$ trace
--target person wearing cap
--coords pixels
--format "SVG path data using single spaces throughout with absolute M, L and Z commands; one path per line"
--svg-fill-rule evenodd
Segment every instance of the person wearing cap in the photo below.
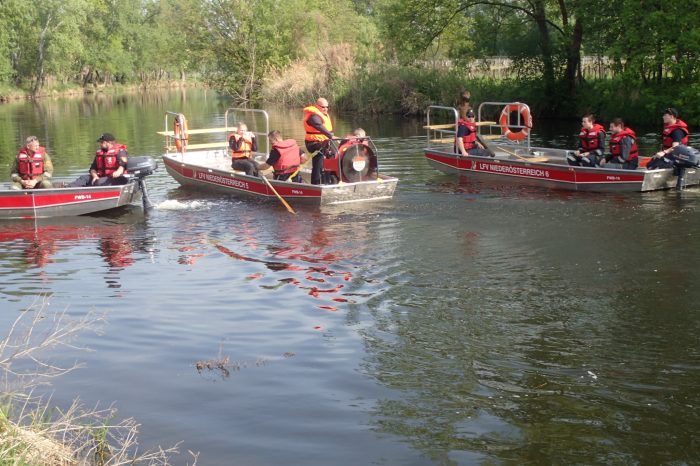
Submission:
M 647 165 L 647 169 L 668 168 L 673 167 L 673 151 L 676 146 L 681 145 L 687 145 L 689 132 L 688 125 L 680 119 L 678 111 L 674 108 L 666 108 L 662 115 L 664 126 L 661 137 L 662 139 L 662 150 L 656 153 L 653 158 Z
M 458 126 L 455 144 L 455 152 L 465 157 L 470 156 L 476 156 L 487 157 L 491 155 L 481 144 L 477 139 L 477 129 L 475 121 L 475 115 L 473 110 L 467 110 L 464 114 L 464 118 L 459 118 L 458 122 Z
M 18 153 L 15 159 L 11 175 L 12 185 L 12 189 L 20 190 L 23 189 L 44 189 L 53 188 L 50 181 L 53 171 L 53 166 L 50 158 L 45 148 L 41 146 L 36 136 L 28 136 L 25 141 L 25 145 L 19 149 Z
M 332 157 L 335 152 L 330 145 L 330 141 L 333 137 L 333 125 L 328 111 L 329 107 L 328 101 L 324 98 L 318 98 L 315 105 L 309 105 L 303 109 L 304 114 L 303 121 L 304 128 L 306 133 L 305 138 L 305 145 L 308 152 L 311 153 L 317 152 L 312 161 L 311 184 L 321 184 L 322 173 L 323 169 L 323 157 Z
M 125 176 L 128 159 L 127 149 L 125 145 L 117 143 L 114 136 L 110 133 L 104 133 L 95 141 L 100 144 L 100 148 L 96 151 L 95 156 L 88 175 L 83 175 L 68 186 L 72 187 L 83 186 L 121 185 L 129 182 Z

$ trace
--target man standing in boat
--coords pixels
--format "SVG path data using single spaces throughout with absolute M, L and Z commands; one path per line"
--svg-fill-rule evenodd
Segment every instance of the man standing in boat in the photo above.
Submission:
M 602 167 L 609 163 L 615 164 L 624 169 L 636 170 L 638 166 L 638 151 L 635 132 L 626 126 L 624 122 L 621 118 L 614 118 L 610 124 L 611 139 L 609 144 L 610 148 L 610 155 L 605 155 L 598 164 Z
M 299 172 L 300 167 L 306 160 L 306 154 L 298 145 L 294 139 L 289 139 L 283 140 L 281 133 L 277 130 L 273 130 L 268 135 L 269 141 L 272 146 L 272 149 L 266 162 L 259 165 L 258 170 L 263 171 L 273 167 L 274 171 L 274 179 L 282 181 L 302 182 L 302 178 Z M 294 175 L 291 180 L 289 178 Z
M 52 162 L 44 147 L 40 146 L 37 136 L 30 136 L 26 138 L 25 145 L 20 148 L 15 160 L 11 176 L 12 182 L 12 189 L 20 190 L 23 189 L 47 189 L 52 187 L 50 180 L 53 170 Z
M 95 156 L 88 175 L 83 175 L 69 185 L 71 187 L 118 185 L 126 184 L 128 181 L 125 176 L 128 159 L 127 149 L 125 145 L 117 143 L 115 137 L 110 133 L 103 133 L 96 142 L 100 143 L 100 147 L 96 152 Z
M 673 149 L 679 145 L 687 145 L 688 141 L 689 130 L 687 124 L 679 118 L 679 112 L 674 108 L 666 108 L 663 113 L 664 128 L 662 132 L 662 150 L 656 153 L 653 158 L 647 165 L 647 169 L 668 168 L 673 167 Z
M 249 132 L 246 123 L 240 122 L 237 129 L 236 133 L 232 134 L 229 140 L 229 147 L 231 152 L 232 162 L 232 169 L 245 172 L 248 176 L 257 176 L 257 165 L 253 158 L 253 153 L 258 151 L 256 134 Z
M 311 184 L 321 184 L 321 180 L 323 167 L 323 158 L 333 156 L 333 150 L 329 142 L 333 137 L 333 127 L 331 119 L 328 113 L 329 106 L 328 101 L 324 98 L 318 98 L 315 105 L 308 106 L 303 109 L 304 115 L 303 123 L 306 134 L 305 137 L 305 145 L 307 150 L 311 153 L 317 152 L 312 161 L 312 165 Z
M 470 156 L 476 156 L 487 157 L 491 155 L 481 144 L 477 139 L 477 129 L 475 121 L 475 115 L 473 110 L 467 110 L 463 118 L 459 118 L 455 145 L 457 153 L 465 157 Z
M 593 114 L 587 114 L 582 117 L 582 127 L 579 134 L 579 148 L 575 153 L 570 153 L 567 157 L 567 161 L 569 165 L 576 166 L 595 167 L 597 163 L 602 157 L 604 152 L 606 135 L 605 128 L 601 125 L 595 122 L 595 118 Z

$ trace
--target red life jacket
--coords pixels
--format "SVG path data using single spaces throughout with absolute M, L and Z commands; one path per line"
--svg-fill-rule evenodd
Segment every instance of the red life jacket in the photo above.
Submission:
M 278 151 L 280 155 L 279 159 L 274 163 L 273 167 L 275 175 L 292 173 L 297 170 L 301 163 L 300 150 L 298 145 L 294 139 L 287 139 L 285 140 L 276 142 L 271 146 Z
M 688 141 L 688 136 L 689 132 L 687 124 L 683 120 L 677 119 L 675 123 L 670 125 L 665 125 L 662 134 L 662 143 L 663 149 L 668 149 L 673 146 L 672 133 L 675 129 L 681 129 L 685 134 L 684 138 L 679 142 L 684 145 L 687 145 Z
M 114 144 L 109 150 L 105 151 L 101 149 L 97 150 L 95 155 L 95 159 L 97 170 L 96 170 L 99 177 L 109 176 L 120 167 L 120 163 L 118 155 L 121 150 L 126 151 L 126 146 L 122 144 Z M 126 168 L 123 172 L 126 173 Z
M 253 146 L 252 141 L 248 136 L 242 136 L 238 134 L 234 133 L 231 137 L 237 142 L 242 139 L 239 146 L 239 150 L 235 151 L 232 151 L 232 158 L 236 159 L 243 158 L 248 158 L 251 156 L 252 146 Z
M 595 123 L 592 129 L 588 130 L 582 127 L 579 134 L 580 144 L 584 152 L 589 152 L 598 149 L 604 149 L 599 144 L 598 134 L 601 132 L 605 133 L 604 127 L 599 124 Z
M 25 147 L 22 147 L 19 151 L 17 156 L 19 175 L 24 180 L 33 180 L 44 174 L 45 153 L 46 155 L 45 148 L 40 146 L 33 154 L 29 154 L 29 150 Z
M 628 137 L 632 138 L 632 145 L 629 156 L 628 161 L 630 161 L 638 157 L 638 149 L 636 141 L 636 135 L 634 131 L 629 128 L 624 128 L 622 131 L 616 134 L 612 134 L 609 145 L 610 145 L 610 151 L 614 158 L 618 157 L 621 159 L 622 150 L 621 142 L 624 137 Z
M 465 150 L 469 150 L 476 147 L 477 129 L 475 124 L 464 119 L 458 119 L 458 125 L 466 127 L 469 131 L 468 135 L 462 137 L 463 142 Z

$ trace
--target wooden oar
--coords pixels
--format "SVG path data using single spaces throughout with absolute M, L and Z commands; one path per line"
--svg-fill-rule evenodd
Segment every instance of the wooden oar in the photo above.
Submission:
M 285 199 L 281 196 L 270 182 L 265 176 L 261 174 L 261 176 L 264 181 L 282 203 L 290 213 L 295 214 L 296 214 L 295 210 L 289 205 Z
M 546 157 L 524 157 L 514 152 L 508 150 L 502 147 L 499 147 L 498 150 L 501 150 L 519 159 L 530 162 L 546 162 L 550 160 Z

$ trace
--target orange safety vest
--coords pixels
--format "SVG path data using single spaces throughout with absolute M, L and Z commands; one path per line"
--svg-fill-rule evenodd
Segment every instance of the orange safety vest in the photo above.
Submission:
M 235 151 L 232 151 L 232 158 L 236 159 L 243 158 L 250 158 L 253 144 L 251 139 L 249 137 L 240 135 L 235 133 L 231 137 L 237 142 L 242 139 L 239 146 L 239 150 Z
M 279 152 L 280 156 L 278 160 L 273 165 L 275 175 L 293 173 L 301 165 L 300 148 L 294 139 L 288 139 L 276 142 L 271 146 Z
M 36 179 L 44 173 L 45 153 L 46 155 L 45 148 L 40 146 L 33 154 L 29 154 L 29 150 L 25 147 L 22 147 L 19 151 L 17 156 L 18 162 L 18 168 L 20 177 L 24 180 L 32 180 Z
M 305 141 L 317 141 L 321 142 L 329 139 L 327 136 L 321 133 L 315 128 L 308 123 L 308 121 L 313 115 L 317 115 L 321 118 L 323 125 L 328 132 L 333 132 L 333 127 L 330 116 L 320 111 L 315 105 L 304 107 L 304 117 L 303 121 L 304 127 L 306 133 L 305 137 Z
M 109 150 L 105 151 L 101 149 L 97 150 L 95 159 L 97 170 L 96 170 L 99 177 L 109 176 L 119 168 L 120 164 L 118 155 L 121 150 L 126 151 L 126 146 L 121 144 L 114 144 Z M 126 173 L 126 169 L 125 167 L 124 173 Z

